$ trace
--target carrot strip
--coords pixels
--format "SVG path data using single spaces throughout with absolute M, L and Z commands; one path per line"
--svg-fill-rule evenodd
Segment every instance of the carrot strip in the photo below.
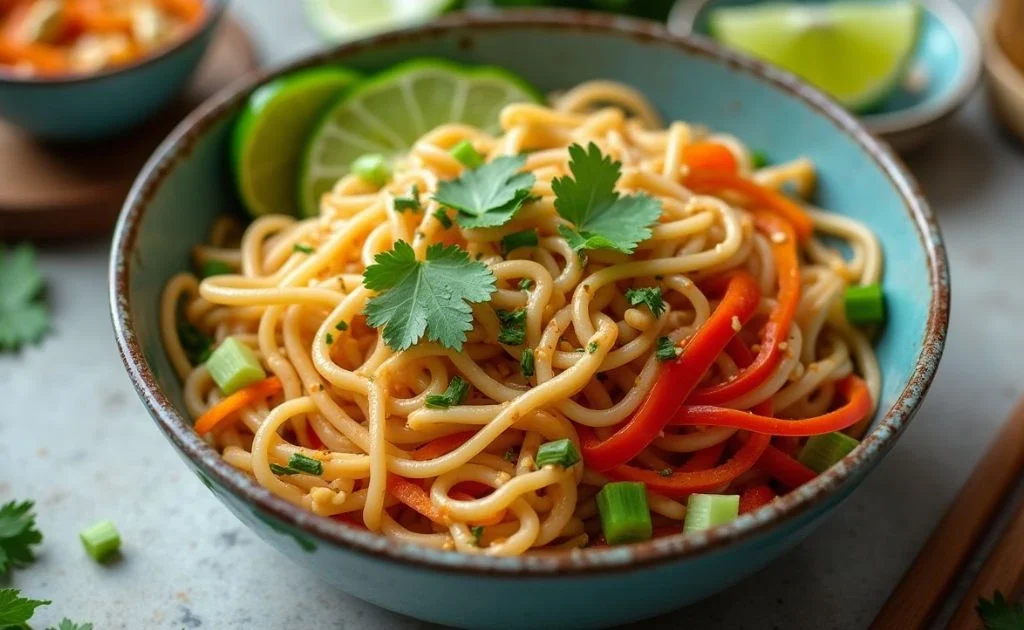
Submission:
M 446 525 L 445 520 L 440 511 L 435 507 L 426 491 L 414 482 L 410 480 L 388 472 L 386 486 L 387 492 L 401 502 L 432 521 L 439 524 Z
M 240 390 L 223 399 L 199 417 L 194 424 L 194 430 L 201 435 L 208 433 L 229 417 L 248 406 L 260 400 L 274 395 L 282 391 L 283 385 L 278 377 L 272 376 Z
M 798 205 L 784 196 L 738 175 L 718 170 L 709 170 L 693 169 L 684 180 L 686 186 L 699 193 L 710 193 L 726 189 L 738 192 L 749 198 L 755 205 L 762 206 L 780 215 L 791 223 L 801 241 L 808 239 L 813 231 L 813 222 L 809 215 Z
M 738 173 L 739 164 L 731 150 L 719 143 L 707 141 L 702 141 L 688 145 L 683 150 L 683 161 L 692 169 L 719 171 L 731 174 Z
M 199 22 L 205 13 L 205 4 L 200 0 L 157 0 L 158 3 L 165 12 L 173 14 L 188 23 L 193 24 Z
M 752 511 L 769 503 L 776 498 L 776 494 L 774 490 L 768 486 L 764 485 L 758 485 L 743 490 L 740 495 L 739 512 L 741 514 Z

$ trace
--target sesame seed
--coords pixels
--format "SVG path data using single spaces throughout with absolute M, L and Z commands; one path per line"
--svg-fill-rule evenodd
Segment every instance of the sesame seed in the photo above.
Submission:
M 732 328 L 735 332 L 739 332 L 742 328 L 742 324 L 738 316 L 734 315 L 731 320 L 731 324 Z

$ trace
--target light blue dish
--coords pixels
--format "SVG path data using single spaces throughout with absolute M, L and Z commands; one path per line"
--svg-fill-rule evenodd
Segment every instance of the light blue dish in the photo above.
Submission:
M 420 619 L 467 627 L 567 628 L 607 626 L 657 615 L 705 597 L 749 575 L 791 548 L 819 525 L 881 459 L 910 421 L 933 377 L 943 348 L 948 316 L 948 276 L 944 249 L 934 220 L 913 181 L 898 162 L 850 116 L 791 76 L 700 42 L 674 37 L 655 24 L 580 12 L 535 11 L 493 15 L 452 15 L 436 23 L 356 42 L 298 62 L 217 96 L 187 118 L 157 151 L 136 182 L 124 208 L 114 237 L 110 280 L 112 314 L 117 341 L 131 379 L 153 418 L 191 469 L 247 526 L 310 572 L 360 598 Z M 227 159 L 232 121 L 257 83 L 297 69 L 335 61 L 371 72 L 415 56 L 447 57 L 461 62 L 504 65 L 546 90 L 561 89 L 592 78 L 618 79 L 639 88 L 670 118 L 682 118 L 737 135 L 780 160 L 807 154 L 820 168 L 820 205 L 865 220 L 879 235 L 889 257 L 885 280 L 890 318 L 877 346 L 885 383 L 874 430 L 853 453 L 821 477 L 771 505 L 707 533 L 674 536 L 629 546 L 513 558 L 464 555 L 403 544 L 300 510 L 275 497 L 226 463 L 191 430 L 179 382 L 162 346 L 158 323 L 160 292 L 167 279 L 188 267 L 192 244 L 202 241 L 215 216 L 237 207 Z
M 191 77 L 207 49 L 224 10 L 225 0 L 207 0 L 211 7 L 205 23 L 182 40 L 165 50 L 127 66 L 87 75 L 50 78 L 19 78 L 0 72 L 0 117 L 41 139 L 51 141 L 86 141 L 110 137 L 126 131 L 144 122 L 172 100 Z
M 887 99 L 869 112 L 860 115 L 861 122 L 872 132 L 882 137 L 900 151 L 910 150 L 923 144 L 935 130 L 965 103 L 979 80 L 981 69 L 980 41 L 968 16 L 951 0 L 920 0 L 922 11 L 919 38 L 909 65 L 908 79 Z M 762 0 L 679 0 L 669 20 L 671 31 L 681 34 L 695 33 L 704 36 L 708 35 L 708 12 L 715 7 L 755 4 Z M 819 2 L 831 0 L 796 0 L 811 2 Z

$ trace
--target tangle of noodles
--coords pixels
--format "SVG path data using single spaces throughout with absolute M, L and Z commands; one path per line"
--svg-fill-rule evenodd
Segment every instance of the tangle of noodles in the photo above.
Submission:
M 380 189 L 348 174 L 323 198 L 319 217 L 302 220 L 278 215 L 258 217 L 242 233 L 226 218 L 213 225 L 211 244 L 195 247 L 196 262 L 222 260 L 237 271 L 199 281 L 188 273 L 169 281 L 162 302 L 163 338 L 172 363 L 183 380 L 188 411 L 197 418 L 224 399 L 204 365 L 191 365 L 177 333 L 185 321 L 218 342 L 231 335 L 248 344 L 281 384 L 281 392 L 244 406 L 206 436 L 228 461 L 280 497 L 310 511 L 409 542 L 465 552 L 505 555 L 594 545 L 602 532 L 595 497 L 602 485 L 630 470 L 737 468 L 743 449 L 766 448 L 767 439 L 733 426 L 669 424 L 627 466 L 601 472 L 591 467 L 584 449 L 584 466 L 536 468 L 534 460 L 539 444 L 560 438 L 605 440 L 634 415 L 658 379 L 657 340 L 663 335 L 683 345 L 702 328 L 723 299 L 707 280 L 745 269 L 761 291 L 760 303 L 746 325 L 733 318 L 737 339 L 757 356 L 766 320 L 777 303 L 779 287 L 773 250 L 781 235 L 761 230 L 750 202 L 735 191 L 693 191 L 688 184 L 687 146 L 710 140 L 730 149 L 739 166 L 738 175 L 764 188 L 810 194 L 816 177 L 812 163 L 803 159 L 754 171 L 750 152 L 739 140 L 675 121 L 664 128 L 648 101 L 627 86 L 594 81 L 555 97 L 552 107 L 513 103 L 500 113 L 503 135 L 493 137 L 463 124 L 446 124 L 427 133 L 395 165 L 393 180 Z M 741 395 L 712 403 L 723 416 L 733 409 L 754 409 L 783 420 L 818 416 L 843 405 L 842 386 L 856 372 L 867 385 L 872 409 L 846 432 L 860 437 L 878 399 L 881 378 L 869 340 L 846 322 L 841 306 L 846 285 L 878 282 L 882 268 L 880 247 L 872 233 L 857 221 L 804 206 L 816 233 L 847 242 L 846 256 L 815 236 L 799 241 L 799 301 L 771 373 Z M 461 352 L 423 341 L 403 352 L 391 351 L 361 313 L 373 293 L 362 285 L 362 271 L 399 239 L 410 243 L 420 259 L 430 243 L 457 244 L 491 269 L 499 287 L 489 302 L 473 305 L 473 327 Z M 598 249 L 581 258 L 559 234 L 551 179 L 568 174 L 568 145 L 592 143 L 623 166 L 617 189 L 624 194 L 646 193 L 662 202 L 663 215 L 632 256 Z M 488 158 L 525 153 L 535 196 L 506 226 L 484 229 L 445 228 L 435 216 L 438 183 L 458 177 L 463 167 L 447 150 L 466 139 Z M 529 378 L 520 373 L 520 352 L 497 343 L 497 308 L 526 310 L 526 347 L 535 349 L 535 374 Z M 678 532 L 686 510 L 685 495 L 647 488 L 655 532 Z M 711 492 L 736 493 L 756 484 L 789 489 L 763 469 L 765 457 L 736 470 Z M 704 390 L 734 381 L 751 357 L 722 351 L 699 384 Z M 472 385 L 468 400 L 449 409 L 426 408 L 425 396 L 442 393 L 456 374 Z M 625 301 L 627 288 L 661 286 L 667 309 L 658 317 Z M 323 462 L 323 474 L 274 474 L 296 452 Z M 529 228 L 539 230 L 539 244 L 502 256 L 502 236 Z M 393 201 L 415 184 L 422 193 L 424 212 L 396 212 Z M 792 455 L 804 438 L 775 436 L 771 447 Z M 409 500 L 410 493 L 429 500 L 427 506 Z M 533 281 L 530 290 L 519 290 L 521 279 Z M 297 243 L 314 249 L 308 254 L 293 248 Z

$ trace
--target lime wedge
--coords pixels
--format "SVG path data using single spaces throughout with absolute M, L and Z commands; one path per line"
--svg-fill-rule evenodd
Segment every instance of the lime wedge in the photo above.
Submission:
M 358 81 L 360 75 L 339 67 L 321 67 L 294 73 L 266 84 L 252 93 L 234 128 L 231 148 L 233 169 L 239 193 L 249 214 L 253 216 L 275 213 L 298 215 L 299 202 L 296 196 L 296 180 L 303 149 L 311 130 L 319 120 L 324 109 L 337 99 L 345 88 Z
M 461 0 L 305 0 L 306 11 L 311 26 L 329 41 L 341 41 L 391 29 L 408 26 L 429 20 L 449 10 L 457 8 L 462 4 Z
M 900 1 L 896 2 L 834 2 L 814 4 L 773 3 L 718 9 L 709 13 L 709 29 L 715 38 L 727 45 L 761 58 L 793 72 L 831 95 L 848 108 L 861 111 L 876 104 L 891 92 L 903 77 L 916 42 L 920 10 L 915 2 Z
M 498 117 L 504 105 L 516 102 L 540 102 L 543 95 L 519 77 L 502 69 L 491 67 L 469 68 L 438 59 L 421 59 L 400 64 L 355 86 L 327 113 L 309 139 L 299 178 L 301 206 L 305 217 L 318 214 L 319 199 L 344 175 L 357 157 L 369 153 L 395 156 L 407 153 L 418 138 L 441 124 L 456 122 L 472 125 L 490 133 L 500 132 Z

